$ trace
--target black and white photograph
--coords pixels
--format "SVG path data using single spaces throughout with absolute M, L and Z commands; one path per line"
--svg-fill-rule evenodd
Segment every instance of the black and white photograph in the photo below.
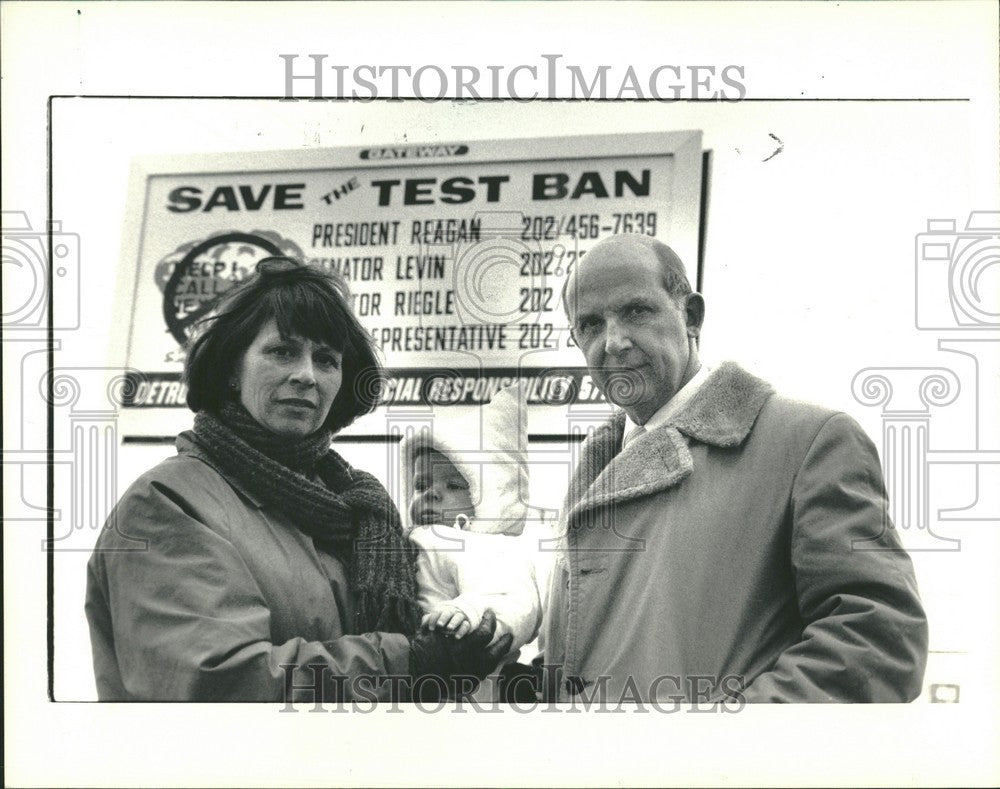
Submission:
M 3 3 L 3 287 L 6 780 L 16 786 L 553 785 L 995 785 L 1000 520 L 1000 182 L 997 11 L 990 3 Z

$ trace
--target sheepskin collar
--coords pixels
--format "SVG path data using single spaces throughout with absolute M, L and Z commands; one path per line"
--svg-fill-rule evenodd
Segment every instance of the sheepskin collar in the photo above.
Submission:
M 747 437 L 763 405 L 774 391 L 770 384 L 752 375 L 733 362 L 725 362 L 712 372 L 692 399 L 669 423 L 695 440 L 720 447 L 731 447 L 740 445 Z
M 571 480 L 568 499 L 570 518 L 583 510 L 654 493 L 678 484 L 692 472 L 692 458 L 683 434 L 696 441 L 719 447 L 738 447 L 747 437 L 762 407 L 774 390 L 768 383 L 750 374 L 733 362 L 726 362 L 712 372 L 688 404 L 665 425 L 633 440 L 620 452 L 624 429 L 625 413 L 620 411 L 596 430 L 582 445 L 580 460 Z

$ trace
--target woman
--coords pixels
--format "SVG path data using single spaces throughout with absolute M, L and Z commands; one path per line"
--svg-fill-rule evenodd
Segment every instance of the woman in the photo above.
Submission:
M 385 489 L 369 474 L 352 468 L 330 448 L 332 434 L 375 408 L 381 372 L 369 338 L 347 306 L 345 290 L 335 278 L 286 258 L 267 258 L 248 281 L 227 295 L 189 351 L 185 368 L 188 406 L 195 412 L 194 429 L 177 437 L 177 454 L 141 476 L 123 496 L 100 537 L 88 566 L 87 607 L 99 697 L 103 700 L 313 700 L 315 686 L 323 699 L 409 698 L 410 682 L 389 677 L 486 675 L 509 647 L 509 640 L 487 648 L 496 621 L 491 617 L 472 638 L 454 639 L 418 630 L 414 552 L 402 533 L 399 516 Z M 441 682 L 422 682 L 421 699 L 441 695 Z

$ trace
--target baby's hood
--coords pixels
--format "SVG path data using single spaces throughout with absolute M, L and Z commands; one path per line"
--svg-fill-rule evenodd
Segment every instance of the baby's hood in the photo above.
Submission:
M 525 500 L 528 495 L 527 446 L 527 412 L 524 386 L 514 385 L 498 391 L 489 404 L 460 417 L 450 408 L 437 409 L 431 430 L 425 429 L 402 440 L 400 448 L 404 512 L 409 520 L 409 505 L 413 491 L 413 459 L 420 450 L 427 448 L 437 450 L 449 459 L 468 482 L 475 513 L 468 530 L 475 532 L 514 535 L 521 535 L 527 511 Z

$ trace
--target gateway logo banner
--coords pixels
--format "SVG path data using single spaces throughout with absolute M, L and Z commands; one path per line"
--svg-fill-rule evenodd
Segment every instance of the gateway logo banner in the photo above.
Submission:
M 435 145 L 413 146 L 400 148 L 396 147 L 374 148 L 361 151 L 359 156 L 363 160 L 375 160 L 459 156 L 469 153 L 469 146 L 464 145 Z

